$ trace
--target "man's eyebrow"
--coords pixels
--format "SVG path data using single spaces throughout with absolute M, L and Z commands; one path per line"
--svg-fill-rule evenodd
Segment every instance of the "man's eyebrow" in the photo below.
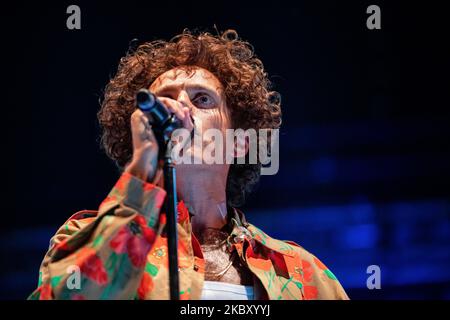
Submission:
M 209 91 L 213 93 L 218 96 L 220 96 L 220 88 L 214 88 L 216 87 L 200 84 L 188 84 L 185 88 L 189 90 L 200 91 L 204 90 Z M 178 89 L 179 85 L 169 84 L 168 85 L 164 85 L 157 87 L 154 91 L 155 94 L 159 94 L 174 91 Z

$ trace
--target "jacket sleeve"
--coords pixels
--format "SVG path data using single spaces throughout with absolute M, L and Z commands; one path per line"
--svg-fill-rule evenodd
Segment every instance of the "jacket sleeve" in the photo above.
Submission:
M 349 298 L 339 281 L 330 269 L 320 260 L 314 255 L 295 242 L 291 241 L 284 241 L 287 243 L 294 246 L 299 254 L 301 273 L 303 279 L 302 288 L 303 297 L 307 300 L 349 300 Z
M 57 232 L 51 239 L 49 248 L 40 267 L 38 288 L 29 296 L 29 299 L 132 299 L 136 297 L 146 263 L 148 253 L 151 249 L 155 240 L 159 219 L 160 210 L 166 194 L 164 190 L 150 183 L 145 182 L 127 173 L 123 173 L 107 197 L 101 204 L 98 211 L 81 211 L 73 215 Z
M 331 300 L 349 300 L 348 296 L 341 284 L 331 270 L 326 266 L 314 255 L 309 253 L 302 261 L 303 269 L 305 277 L 304 292 L 306 299 Z

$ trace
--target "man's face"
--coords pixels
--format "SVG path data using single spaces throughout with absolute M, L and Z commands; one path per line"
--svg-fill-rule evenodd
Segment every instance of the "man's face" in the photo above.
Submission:
M 209 129 L 219 129 L 225 138 L 225 130 L 229 128 L 231 124 L 225 98 L 223 87 L 219 80 L 210 72 L 204 68 L 195 67 L 192 72 L 187 72 L 184 68 L 180 67 L 168 71 L 159 76 L 152 84 L 149 89 L 157 96 L 175 100 L 180 104 L 180 107 L 188 107 L 191 115 L 194 121 L 194 134 L 201 139 L 203 147 L 213 142 L 211 138 L 205 137 L 204 132 Z M 193 154 L 198 155 L 198 153 L 194 153 L 192 145 L 187 151 L 190 157 Z

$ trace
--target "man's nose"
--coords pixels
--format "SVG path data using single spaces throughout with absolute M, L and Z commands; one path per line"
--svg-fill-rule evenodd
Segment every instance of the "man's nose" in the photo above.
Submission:
M 189 96 L 185 90 L 183 90 L 179 93 L 177 101 L 182 104 L 183 107 L 188 107 L 190 111 L 192 108 L 192 103 L 189 97 Z

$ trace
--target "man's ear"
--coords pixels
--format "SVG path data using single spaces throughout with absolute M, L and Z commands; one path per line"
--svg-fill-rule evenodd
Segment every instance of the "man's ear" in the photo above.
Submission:
M 234 157 L 236 158 L 240 158 L 246 156 L 249 150 L 249 140 L 247 136 L 243 135 L 239 135 L 235 138 L 234 147 Z

